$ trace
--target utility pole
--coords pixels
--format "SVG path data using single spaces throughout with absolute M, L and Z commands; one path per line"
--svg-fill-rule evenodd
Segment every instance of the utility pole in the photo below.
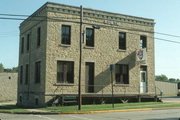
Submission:
M 82 57 L 82 39 L 83 39 L 82 35 L 82 31 L 83 17 L 83 8 L 81 4 L 80 9 L 80 43 L 79 41 L 80 46 L 80 50 L 79 65 L 79 77 L 78 92 L 78 110 L 81 110 L 82 99 L 81 92 L 81 71 Z

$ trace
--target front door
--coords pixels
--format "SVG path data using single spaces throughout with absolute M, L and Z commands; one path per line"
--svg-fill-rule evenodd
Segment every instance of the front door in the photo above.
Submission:
M 147 91 L 147 78 L 146 71 L 140 71 L 140 93 L 146 93 Z
M 92 62 L 86 62 L 86 79 L 87 87 L 86 85 L 87 90 L 86 88 L 87 92 L 91 92 L 89 93 L 94 92 L 94 63 Z

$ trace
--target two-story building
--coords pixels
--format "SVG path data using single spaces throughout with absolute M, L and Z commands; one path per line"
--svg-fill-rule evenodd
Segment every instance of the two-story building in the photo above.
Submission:
M 89 98 L 102 97 L 111 97 L 112 90 L 111 77 L 113 81 L 113 91 L 115 97 L 129 96 L 155 96 L 154 63 L 154 20 L 145 18 L 113 13 L 85 8 L 81 11 L 80 7 L 69 6 L 55 3 L 48 2 L 21 23 L 20 28 L 19 68 L 18 93 L 18 105 L 31 106 L 43 106 L 53 99 L 57 98 L 57 96 L 66 95 L 78 95 L 79 79 L 81 80 L 81 91 L 83 102 Z M 110 72 L 110 64 L 112 66 Z M 80 35 L 81 37 L 81 43 L 80 40 Z

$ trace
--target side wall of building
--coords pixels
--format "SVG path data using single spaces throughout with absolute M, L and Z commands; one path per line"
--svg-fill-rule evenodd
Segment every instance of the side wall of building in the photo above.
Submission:
M 44 106 L 44 101 L 45 81 L 45 56 L 46 56 L 45 51 L 47 31 L 47 20 L 40 16 L 46 16 L 46 11 L 45 9 L 39 13 L 34 15 L 27 20 L 22 23 L 20 27 L 20 38 L 19 57 L 19 68 L 18 87 L 18 105 L 29 106 L 37 106 L 36 103 L 40 106 Z M 35 82 L 35 77 L 36 79 L 35 73 L 36 69 L 35 67 L 37 62 L 40 62 L 40 82 L 38 83 Z M 40 29 L 40 44 L 38 47 L 37 38 L 37 31 L 39 27 Z M 26 65 L 29 65 L 28 80 L 27 84 L 26 81 Z M 27 38 L 28 34 L 30 35 L 29 50 L 28 52 L 27 50 Z M 24 38 L 24 50 L 23 54 L 21 51 L 22 47 L 22 38 Z M 23 67 L 22 78 L 22 83 L 20 83 L 21 70 L 21 67 Z

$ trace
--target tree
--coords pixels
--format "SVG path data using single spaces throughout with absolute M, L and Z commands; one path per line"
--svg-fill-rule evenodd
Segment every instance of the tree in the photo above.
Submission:
M 168 77 L 165 75 L 162 74 L 160 75 L 155 76 L 155 80 L 158 81 L 168 81 Z
M 0 72 L 4 72 L 4 68 L 2 63 L 0 63 Z
M 174 78 L 169 78 L 169 82 L 175 82 L 178 81 Z

